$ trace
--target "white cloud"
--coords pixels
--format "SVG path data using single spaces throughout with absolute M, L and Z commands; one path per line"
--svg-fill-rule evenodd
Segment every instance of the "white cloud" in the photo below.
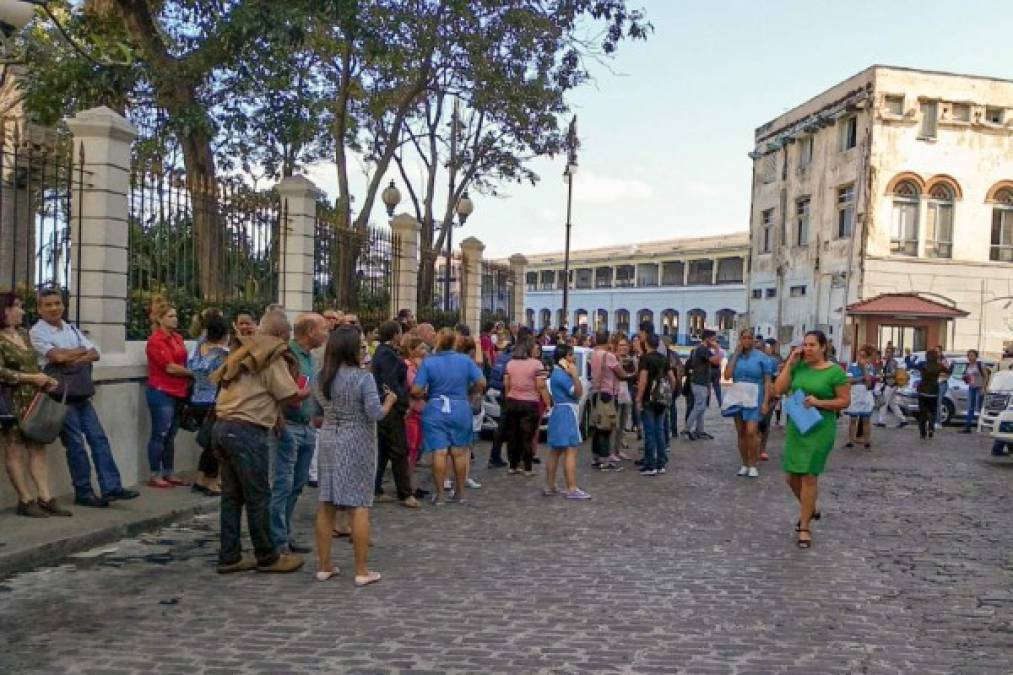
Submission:
M 724 194 L 728 194 L 729 191 L 727 187 L 720 184 L 693 180 L 687 183 L 687 191 L 693 196 L 707 198 L 716 198 Z
M 578 171 L 574 186 L 575 196 L 579 193 L 579 200 L 583 203 L 588 203 L 600 205 L 618 203 L 630 200 L 643 200 L 652 198 L 655 193 L 653 185 L 641 180 L 613 177 L 600 175 L 587 171 Z

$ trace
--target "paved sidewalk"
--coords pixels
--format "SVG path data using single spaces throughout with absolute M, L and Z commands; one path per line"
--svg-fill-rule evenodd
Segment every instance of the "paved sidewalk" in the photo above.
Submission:
M 142 495 L 134 500 L 115 502 L 108 508 L 100 509 L 73 505 L 73 495 L 63 496 L 59 500 L 62 505 L 73 512 L 73 517 L 28 518 L 17 516 L 13 507 L 0 510 L 0 580 L 11 574 L 59 562 L 69 555 L 113 543 L 121 539 L 157 529 L 174 522 L 191 519 L 194 515 L 218 509 L 217 500 L 194 492 L 188 486 L 168 490 L 149 488 L 143 485 L 137 488 Z
M 351 580 L 351 546 L 336 541 L 333 558 L 342 573 L 323 585 L 313 579 L 314 563 L 293 575 L 216 575 L 217 519 L 211 514 L 117 543 L 115 551 L 68 559 L 63 565 L 10 577 L 0 584 L 0 673 L 108 673 L 531 672 L 731 673 L 737 675 L 850 673 L 1009 674 L 1013 613 L 1013 522 L 1010 511 L 1013 459 L 990 459 L 986 439 L 945 430 L 923 443 L 912 430 L 875 430 L 872 451 L 835 449 L 821 483 L 823 520 L 815 525 L 813 550 L 799 551 L 792 532 L 797 510 L 777 468 L 782 432 L 774 431 L 772 458 L 756 480 L 740 478 L 729 422 L 707 419 L 716 441 L 674 443 L 668 475 L 645 479 L 629 469 L 617 474 L 591 473 L 582 449 L 581 483 L 595 498 L 584 504 L 540 496 L 541 478 L 512 477 L 480 466 L 473 473 L 485 486 L 468 494 L 468 504 L 410 511 L 392 503 L 376 507 L 371 565 L 385 575 L 379 585 L 357 590 Z M 297 510 L 296 533 L 308 543 L 316 494 L 309 490 Z M 483 461 L 489 449 L 484 442 L 476 452 Z

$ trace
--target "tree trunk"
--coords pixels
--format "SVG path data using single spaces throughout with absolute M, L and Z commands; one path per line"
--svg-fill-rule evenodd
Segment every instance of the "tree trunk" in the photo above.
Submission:
M 221 302 L 228 294 L 224 255 L 226 234 L 223 228 L 214 160 L 210 140 L 204 132 L 196 131 L 180 138 L 187 178 L 187 189 L 191 198 L 198 282 L 202 298 L 208 302 Z

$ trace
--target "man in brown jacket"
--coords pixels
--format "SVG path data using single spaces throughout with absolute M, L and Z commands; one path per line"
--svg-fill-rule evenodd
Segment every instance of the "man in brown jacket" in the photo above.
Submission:
M 210 378 L 221 386 L 216 405 L 216 421 L 213 431 L 213 439 L 221 458 L 222 495 L 221 500 L 221 546 L 217 571 L 227 573 L 255 569 L 265 572 L 294 572 L 303 565 L 302 557 L 288 553 L 280 554 L 273 546 L 269 521 L 270 487 L 268 438 L 278 424 L 280 407 L 300 400 L 302 395 L 291 373 L 289 347 L 291 328 L 283 313 L 269 312 L 262 318 L 258 335 L 240 339 L 240 347 L 232 352 L 222 367 Z M 243 558 L 241 543 L 241 518 L 244 505 L 247 511 L 248 527 L 256 559 Z

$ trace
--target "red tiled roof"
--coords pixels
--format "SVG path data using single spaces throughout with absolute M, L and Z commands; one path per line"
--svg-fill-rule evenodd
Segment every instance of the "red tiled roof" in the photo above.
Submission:
M 896 293 L 894 294 L 884 294 L 852 304 L 847 307 L 848 314 L 855 315 L 895 315 L 942 318 L 968 317 L 968 312 L 928 299 L 912 293 Z

